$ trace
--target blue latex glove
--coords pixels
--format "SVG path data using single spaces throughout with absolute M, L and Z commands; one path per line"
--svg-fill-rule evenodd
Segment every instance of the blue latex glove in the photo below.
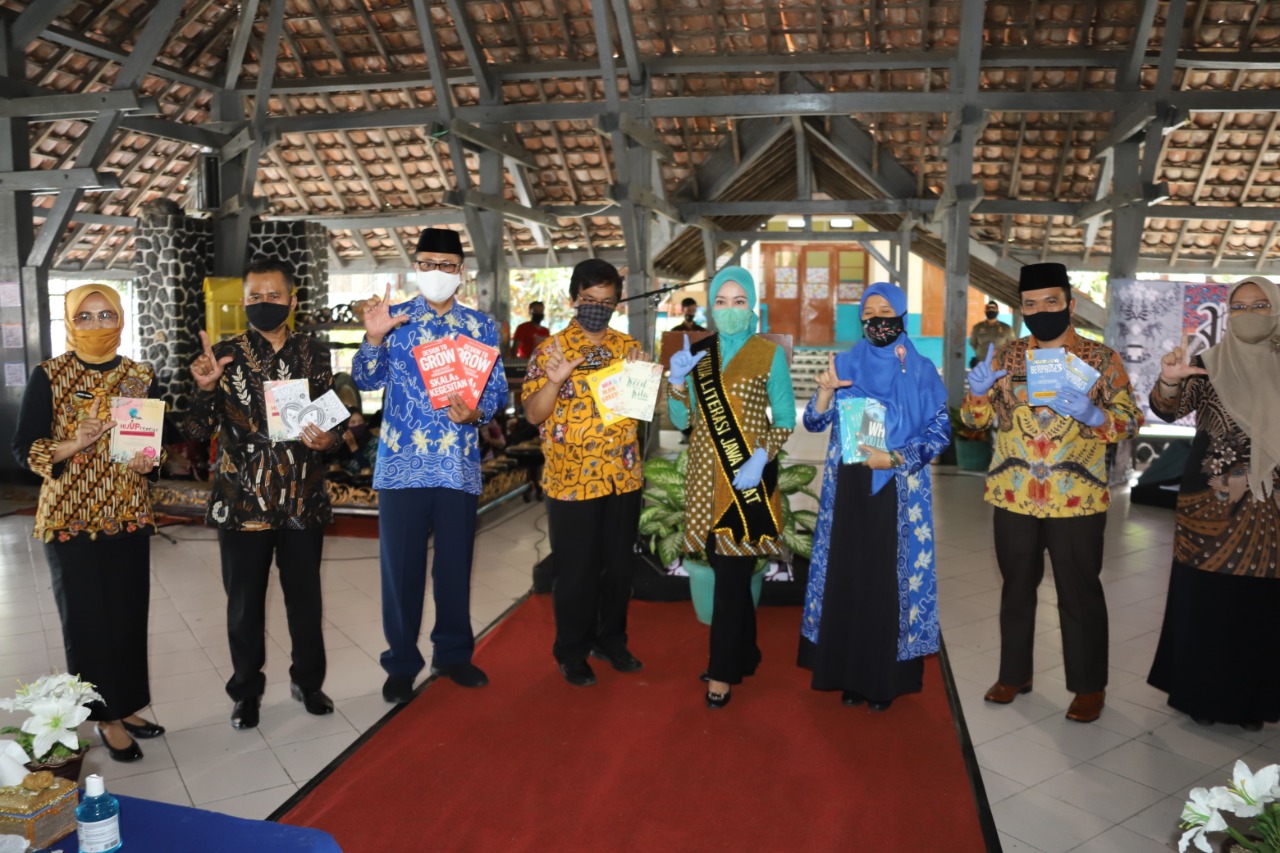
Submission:
M 704 350 L 695 356 L 691 353 L 688 333 L 684 337 L 684 344 L 683 349 L 677 352 L 672 356 L 670 364 L 669 385 L 683 386 L 686 378 L 692 371 L 700 359 L 707 355 L 709 351 Z
M 768 461 L 768 454 L 764 449 L 756 448 L 752 455 L 741 467 L 733 479 L 732 485 L 735 490 L 744 491 L 752 489 L 760 483 L 764 469 Z
M 1063 388 L 1058 391 L 1052 407 L 1061 414 L 1071 417 L 1090 427 L 1097 427 L 1103 424 L 1105 420 L 1105 416 L 1102 410 L 1094 404 L 1087 396 L 1072 388 Z
M 1007 375 L 1007 370 L 993 370 L 992 360 L 994 353 L 994 343 L 991 343 L 984 359 L 980 362 L 968 373 L 967 378 L 971 393 L 977 397 L 985 396 L 998 379 Z

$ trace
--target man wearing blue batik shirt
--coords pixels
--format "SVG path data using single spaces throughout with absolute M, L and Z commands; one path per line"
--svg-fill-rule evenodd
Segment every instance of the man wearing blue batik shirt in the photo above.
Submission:
M 480 455 L 477 426 L 488 422 L 506 402 L 508 389 L 500 357 L 494 365 L 475 410 L 456 393 L 449 396 L 450 405 L 435 410 L 411 350 L 422 343 L 464 335 L 491 347 L 498 347 L 498 329 L 493 319 L 454 300 L 464 266 L 460 234 L 449 229 L 425 229 L 416 246 L 415 267 L 420 296 L 392 307 L 389 286 L 386 299 L 373 299 L 363 315 L 366 337 L 351 366 L 356 386 L 365 391 L 385 388 L 382 425 L 373 484 L 378 491 L 383 625 L 389 647 L 379 659 L 388 676 L 383 687 L 384 700 L 399 704 L 413 698 L 413 681 L 426 663 L 417 646 L 424 604 L 428 537 L 434 528 L 433 590 L 436 613 L 431 670 L 467 688 L 487 685 L 487 675 L 471 662 L 474 640 L 468 603 L 478 500 L 481 490 Z

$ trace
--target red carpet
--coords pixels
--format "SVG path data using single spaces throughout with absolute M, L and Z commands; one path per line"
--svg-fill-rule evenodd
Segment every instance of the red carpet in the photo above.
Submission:
M 765 608 L 759 611 L 760 642 L 765 658 L 759 674 L 735 689 L 731 704 L 721 710 L 706 709 L 697 675 L 706 665 L 707 635 L 688 603 L 632 602 L 631 649 L 646 663 L 643 672 L 624 676 L 593 660 L 599 683 L 593 688 L 574 688 L 561 679 L 550 653 L 553 627 L 549 597 L 531 597 L 481 643 L 475 661 L 491 675 L 491 686 L 471 692 L 446 681 L 435 682 L 344 760 L 281 819 L 286 823 L 317 827 L 332 833 L 347 853 L 399 851 L 757 850 L 978 851 L 987 849 L 936 657 L 926 663 L 924 693 L 899 699 L 885 714 L 841 705 L 839 694 L 809 691 L 807 673 L 794 665 L 800 608 Z

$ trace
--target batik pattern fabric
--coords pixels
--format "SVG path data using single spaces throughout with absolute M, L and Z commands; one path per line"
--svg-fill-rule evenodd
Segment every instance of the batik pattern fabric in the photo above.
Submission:
M 1118 354 L 1101 343 L 1081 337 L 1071 330 L 1062 346 L 1101 373 L 1088 398 L 1104 412 L 1104 422 L 1093 428 L 1044 406 L 1029 406 L 1026 381 L 1026 357 L 1028 350 L 1038 348 L 1033 337 L 1022 338 L 995 351 L 995 369 L 1008 371 L 982 399 L 967 394 L 961 409 L 962 422 L 974 429 L 995 428 L 994 455 L 987 475 L 984 500 L 996 507 L 1039 518 L 1080 517 L 1106 511 L 1110 500 L 1105 460 L 1107 445 L 1136 436 L 1144 420 Z
M 592 344 L 575 319 L 566 329 L 541 343 L 531 359 L 522 388 L 522 401 L 526 401 L 547 385 L 546 362 L 557 344 L 567 360 L 585 358 L 561 387 L 552 412 L 538 427 L 544 459 L 541 485 L 547 497 L 557 500 L 585 500 L 642 489 L 644 483 L 635 420 L 626 418 L 605 426 L 587 381 L 591 373 L 625 358 L 628 352 L 641 352 L 640 344 L 630 336 L 609 328 L 600 344 Z
M 277 529 L 299 530 L 328 524 L 332 516 L 325 478 L 326 454 L 309 448 L 299 440 L 278 442 L 270 441 L 265 390 L 267 381 L 308 380 L 310 399 L 318 398 L 333 386 L 329 351 L 310 335 L 289 333 L 278 352 L 259 331 L 254 329 L 211 346 L 215 360 L 231 356 L 219 383 L 212 391 L 195 390 L 183 424 L 188 436 L 201 442 L 217 435 L 217 450 L 206 520 L 209 525 L 231 530 L 254 531 Z M 334 429 L 340 435 L 344 424 Z
M 1148 401 L 1153 412 L 1170 423 L 1194 413 L 1197 431 L 1181 482 L 1177 502 L 1174 560 L 1197 569 L 1214 573 L 1274 579 L 1280 576 L 1280 465 L 1271 471 L 1273 489 L 1264 501 L 1258 499 L 1248 485 L 1251 439 L 1232 419 L 1207 376 L 1196 375 L 1183 380 L 1177 397 L 1167 400 L 1154 389 Z M 1197 357 L 1196 366 L 1204 366 Z
M 149 478 L 110 460 L 110 436 L 106 436 L 67 459 L 54 464 L 53 455 L 59 442 L 74 438 L 80 421 L 87 417 L 107 417 L 111 396 L 146 398 L 153 392 L 154 371 L 150 366 L 121 356 L 117 365 L 104 369 L 86 364 L 69 352 L 38 365 L 28 385 L 14 445 L 26 448 L 23 460 L 30 471 L 43 478 L 34 527 L 35 539 L 64 542 L 76 537 L 123 536 L 154 532 L 156 526 L 151 506 Z M 35 398 L 43 400 L 36 412 Z
M 725 394 L 747 442 L 753 448 L 763 448 L 773 460 L 793 432 L 795 405 L 789 375 L 784 372 L 781 377 L 785 382 L 769 381 L 777 364 L 786 365 L 777 345 L 753 334 L 720 368 Z M 733 504 L 733 491 L 729 475 L 722 468 L 713 445 L 714 439 L 698 404 L 690 405 L 690 387 L 694 382 L 692 374 L 682 386 L 668 386 L 673 408 L 678 404 L 684 412 L 692 411 L 687 422 L 691 425 L 686 473 L 684 553 L 701 554 L 715 524 Z M 732 537 L 717 531 L 716 552 L 726 556 L 783 556 L 783 546 L 780 540 L 766 538 L 754 543 L 734 541 Z M 781 519 L 780 493 L 775 491 L 771 501 L 774 519 Z
M 498 328 L 492 318 L 455 301 L 444 314 L 437 314 L 421 295 L 391 308 L 391 316 L 408 316 L 410 320 L 390 332 L 377 348 L 364 341 L 352 361 L 352 374 L 357 387 L 366 391 L 384 389 L 383 416 L 373 483 L 374 489 L 451 488 L 479 496 L 482 489 L 478 425 L 486 423 L 507 404 L 508 388 L 501 356 L 496 360 L 477 405 L 479 424 L 457 424 L 448 418 L 448 407 L 434 409 L 411 351 L 420 344 L 464 335 L 495 349 L 499 344 Z
M 897 499 L 897 579 L 899 606 L 898 660 L 908 660 L 939 651 L 940 637 L 930 462 L 950 446 L 950 417 L 944 404 L 920 434 L 896 449 L 904 463 L 893 470 Z M 804 637 L 817 644 L 826 577 L 831 560 L 829 549 L 832 524 L 858 524 L 858 519 L 834 518 L 837 474 L 842 461 L 842 436 L 837 412 L 840 396 L 853 396 L 848 389 L 839 389 L 825 412 L 816 411 L 816 393 L 805 408 L 802 421 L 809 432 L 831 431 L 824 467 L 819 508 L 801 628 Z M 868 530 L 866 536 L 882 535 L 880 531 Z

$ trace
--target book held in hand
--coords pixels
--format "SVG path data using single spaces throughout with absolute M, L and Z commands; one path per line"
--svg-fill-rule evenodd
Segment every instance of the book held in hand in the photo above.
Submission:
M 1026 353 L 1027 367 L 1027 392 L 1029 404 L 1033 406 L 1051 405 L 1063 383 L 1063 375 L 1066 370 L 1065 354 L 1063 348 L 1049 348 L 1047 349 L 1028 349 Z
M 1061 375 L 1062 379 L 1060 388 L 1072 388 L 1086 395 L 1091 391 L 1101 374 L 1089 364 L 1072 353 L 1068 352 L 1065 356 L 1064 363 L 1064 369 Z M 1061 414 L 1056 405 L 1057 401 L 1056 397 L 1048 404 Z
M 499 354 L 496 348 L 488 346 L 465 335 L 459 335 L 453 340 L 459 359 L 470 384 L 473 400 L 464 395 L 468 405 L 474 408 L 478 403 Z
M 652 420 L 661 383 L 662 367 L 661 363 L 620 361 L 595 371 L 588 375 L 587 382 L 603 423 L 607 426 L 627 418 L 648 421 Z
M 158 399 L 111 397 L 111 419 L 116 422 L 111 431 L 109 456 L 113 462 L 128 463 L 140 451 L 149 458 L 158 460 L 161 449 L 165 401 Z
M 449 395 L 460 394 L 467 407 L 476 408 L 498 356 L 497 349 L 463 335 L 453 338 L 443 338 L 416 346 L 412 351 L 433 408 L 442 408 L 450 405 Z
M 267 417 L 267 429 L 269 441 L 278 442 L 298 440 L 302 426 L 297 421 L 297 414 L 310 404 L 310 392 L 308 380 L 303 379 L 264 382 L 264 392 Z
M 844 397 L 837 401 L 841 429 L 842 451 L 842 463 L 853 464 L 865 461 L 869 456 L 859 449 L 859 444 L 887 451 L 887 442 L 885 420 L 885 406 L 875 398 L 861 397 Z

